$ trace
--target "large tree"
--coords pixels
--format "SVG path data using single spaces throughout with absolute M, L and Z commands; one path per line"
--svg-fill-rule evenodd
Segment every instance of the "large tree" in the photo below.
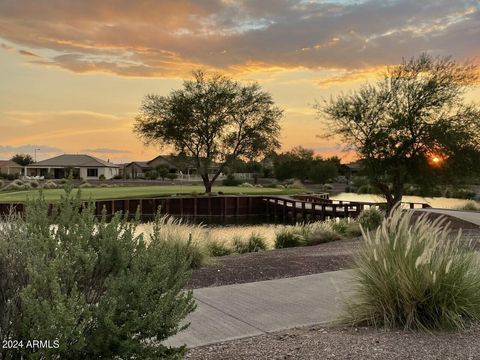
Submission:
M 322 104 L 317 104 L 317 109 L 330 130 L 330 135 L 340 136 L 350 149 L 355 149 L 363 164 L 365 172 L 374 186 L 381 190 L 386 199 L 388 212 L 402 199 L 405 182 L 414 182 L 421 185 L 432 185 L 438 181 L 451 181 L 479 170 L 480 152 L 480 109 L 474 104 L 468 104 L 465 99 L 466 91 L 478 81 L 478 70 L 473 64 L 459 64 L 449 57 L 437 58 L 424 54 L 418 57 L 389 68 L 383 78 L 374 84 L 364 85 L 356 92 L 349 94 L 343 94 Z
M 254 159 L 279 147 L 279 122 L 283 113 L 274 103 L 272 96 L 255 83 L 245 85 L 219 74 L 209 75 L 201 71 L 195 71 L 193 80 L 184 81 L 182 89 L 172 91 L 168 96 L 147 95 L 141 105 L 140 114 L 136 117 L 135 131 L 146 144 L 156 144 L 173 148 L 178 155 L 193 159 L 204 184 L 206 193 L 210 193 L 213 184 L 229 162 L 237 158 Z M 211 168 L 215 168 L 213 174 L 208 173 Z

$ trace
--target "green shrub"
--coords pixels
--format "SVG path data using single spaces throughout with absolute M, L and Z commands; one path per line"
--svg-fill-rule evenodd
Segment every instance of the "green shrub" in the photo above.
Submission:
M 98 186 L 101 188 L 110 188 L 111 186 L 109 184 L 103 183 Z
M 243 183 L 239 186 L 244 187 L 254 187 L 254 185 L 250 183 L 246 182 Z
M 184 290 L 189 274 L 190 258 L 186 252 L 154 236 L 147 241 L 141 236 L 135 236 L 136 224 L 117 214 L 110 220 L 95 218 L 93 205 L 89 205 L 81 211 L 80 197 L 72 197 L 69 188 L 67 193 L 51 216 L 48 215 L 48 206 L 41 194 L 39 199 L 27 203 L 25 218 L 11 217 L 0 228 L 0 271 L 2 278 L 0 285 L 0 333 L 14 339 L 25 339 L 58 340 L 59 348 L 41 349 L 32 354 L 31 349 L 20 349 L 14 353 L 6 349 L 0 349 L 0 358 L 77 359 L 180 359 L 185 353 L 185 348 L 167 348 L 162 342 L 185 327 L 178 324 L 194 307 L 192 293 Z M 51 228 L 52 223 L 56 224 L 54 232 Z
M 177 179 L 178 175 L 175 173 L 169 173 L 164 176 L 168 179 L 172 180 Z
M 235 178 L 233 174 L 228 174 L 226 178 L 222 181 L 222 185 L 225 186 L 236 186 L 240 185 L 241 182 Z
M 480 270 L 478 256 L 464 244 L 460 244 L 460 234 L 454 239 L 442 219 L 431 220 L 425 215 L 420 216 L 412 225 L 412 212 L 403 213 L 398 207 L 389 219 L 384 219 L 381 226 L 374 232 L 364 232 L 365 241 L 356 259 L 356 275 L 357 289 L 347 306 L 345 320 L 354 325 L 371 325 L 379 327 L 429 330 L 442 329 L 457 329 L 462 328 L 471 321 L 480 320 Z
M 4 181 L 2 180 L 0 180 L 0 190 L 4 185 Z
M 87 182 L 83 182 L 85 183 L 81 183 L 79 186 L 79 188 L 92 188 L 93 186 L 93 185 Z
M 228 245 L 221 241 L 215 240 L 209 240 L 206 245 L 209 252 L 211 256 L 217 257 L 230 255 L 233 251 Z
M 233 245 L 234 251 L 240 254 L 245 253 L 253 252 L 257 252 L 262 250 L 266 250 L 267 246 L 266 245 L 266 240 L 264 236 L 258 233 L 252 233 L 246 241 L 245 241 L 238 237 L 234 238 Z
M 292 184 L 287 185 L 287 188 L 296 189 L 305 189 L 305 187 L 301 180 L 295 179 Z
M 277 230 L 276 235 L 275 243 L 274 245 L 276 249 L 285 248 L 303 246 L 305 245 L 305 234 L 303 228 L 302 230 L 302 225 L 298 225 L 294 226 L 287 226 Z
M 383 213 L 376 209 L 372 208 L 371 209 L 363 210 L 359 215 L 357 219 L 358 223 L 366 230 L 373 230 L 377 228 L 381 225 L 384 218 L 385 217 Z
M 99 177 L 99 180 L 106 180 L 106 178 L 104 174 L 100 174 L 102 175 L 99 175 L 98 179 Z

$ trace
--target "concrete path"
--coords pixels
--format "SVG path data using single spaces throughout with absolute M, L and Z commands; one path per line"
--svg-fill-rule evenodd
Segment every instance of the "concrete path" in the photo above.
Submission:
M 317 324 L 329 323 L 335 320 L 340 312 L 343 301 L 351 290 L 352 270 L 346 270 L 319 274 L 242 284 L 196 289 L 193 294 L 197 304 L 197 308 L 186 320 L 191 323 L 189 328 L 168 340 L 166 344 L 175 346 L 186 344 L 189 348 L 262 334 L 295 327 Z
M 446 209 L 428 208 L 426 209 L 415 209 L 415 211 L 420 211 L 431 212 L 452 216 L 460 219 L 477 225 L 480 226 L 480 212 L 466 211 Z

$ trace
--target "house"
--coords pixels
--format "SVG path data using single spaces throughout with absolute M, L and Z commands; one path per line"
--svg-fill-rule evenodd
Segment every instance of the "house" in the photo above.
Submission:
M 160 155 L 149 161 L 134 161 L 124 166 L 123 173 L 124 171 L 124 177 L 133 179 L 138 178 L 145 178 L 148 172 L 160 167 L 168 168 L 170 173 L 174 173 L 181 176 L 182 175 L 189 177 L 197 174 L 197 167 L 193 158 L 188 158 L 170 155 Z M 214 172 L 218 169 L 219 165 L 213 163 L 208 172 Z
M 0 173 L 6 174 L 9 175 L 19 175 L 23 173 L 23 166 L 11 160 L 0 160 Z
M 72 171 L 74 178 L 81 178 L 87 180 L 93 180 L 102 178 L 111 179 L 119 174 L 119 166 L 92 156 L 83 154 L 64 154 L 29 165 L 25 167 L 26 175 L 29 176 L 42 176 L 46 178 L 61 179 L 69 176 L 69 172 Z

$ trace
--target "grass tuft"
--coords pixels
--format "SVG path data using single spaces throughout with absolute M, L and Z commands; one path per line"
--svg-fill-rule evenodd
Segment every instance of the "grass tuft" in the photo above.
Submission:
M 398 207 L 388 219 L 384 219 L 380 227 L 371 232 L 363 230 L 364 242 L 356 259 L 356 278 L 357 288 L 346 308 L 346 313 L 343 320 L 352 325 L 372 325 L 376 327 L 431 330 L 464 328 L 470 320 L 480 320 L 480 269 L 477 255 L 465 244 L 460 243 L 460 233 L 454 237 L 442 218 L 431 220 L 422 215 L 412 223 L 412 212 L 403 212 Z

